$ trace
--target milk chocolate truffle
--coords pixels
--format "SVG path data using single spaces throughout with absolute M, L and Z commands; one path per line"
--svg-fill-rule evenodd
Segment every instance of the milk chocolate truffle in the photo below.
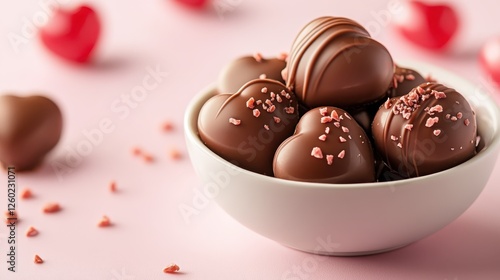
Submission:
M 462 95 L 453 89 L 440 84 L 432 83 L 424 83 L 414 89 L 406 95 L 389 99 L 381 106 L 375 117 L 372 127 L 372 133 L 376 148 L 389 168 L 406 178 L 425 175 L 441 171 L 452 167 L 464 162 L 473 157 L 476 153 L 475 143 L 477 134 L 476 115 L 467 101 Z
M 18 171 L 29 170 L 34 168 L 42 161 L 44 157 L 58 142 L 60 138 L 62 129 L 62 115 L 60 110 L 56 104 L 51 100 L 42 96 L 37 96 L 21 97 L 10 95 L 5 95 L 0 97 L 0 161 L 3 167 L 14 167 Z
M 320 106 L 335 106 L 345 108 L 363 106 L 377 101 L 384 98 L 390 85 L 393 80 L 394 66 L 391 56 L 384 46 L 370 37 L 369 33 L 360 25 L 356 22 L 346 18 L 336 17 L 322 17 L 312 21 L 303 28 L 294 41 L 286 70 L 287 76 L 287 86 L 293 89 L 300 101 L 312 108 Z
M 407 94 L 414 88 L 421 84 L 426 82 L 426 80 L 421 74 L 416 71 L 412 69 L 400 67 L 396 65 L 396 67 L 393 78 L 393 82 L 388 92 L 388 97 L 392 98 L 393 97 L 399 97 Z
M 266 79 L 257 79 L 244 84 L 235 94 L 220 94 L 213 97 L 206 102 L 200 111 L 198 119 L 198 129 L 200 137 L 207 147 L 223 158 L 242 168 L 265 175 L 273 175 L 272 168 L 274 152 L 283 140 L 292 135 L 299 118 L 298 111 L 298 103 L 295 95 L 286 88 L 284 84 L 274 80 Z
M 275 154 L 273 166 L 275 177 L 291 180 L 300 181 L 326 183 L 358 183 L 375 181 L 375 166 L 372 148 L 368 138 L 364 131 L 352 117 L 345 111 L 336 107 L 319 107 L 309 111 L 299 121 L 295 133 L 281 144 Z
M 273 58 L 267 59 L 257 52 L 254 56 L 245 56 L 237 59 L 225 66 L 219 75 L 218 86 L 219 93 L 236 93 L 246 82 L 256 79 L 272 79 L 284 83 L 281 73 L 286 66 L 285 55 L 278 58 Z

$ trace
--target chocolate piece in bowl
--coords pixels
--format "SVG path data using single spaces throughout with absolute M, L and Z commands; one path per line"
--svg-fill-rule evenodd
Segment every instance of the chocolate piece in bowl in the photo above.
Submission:
M 426 82 L 426 80 L 421 74 L 416 71 L 412 69 L 400 67 L 397 64 L 394 74 L 393 82 L 390 87 L 388 91 L 388 97 L 392 98 L 393 97 L 399 97 L 409 93 L 411 90 L 421 84 Z
M 12 166 L 18 171 L 23 171 L 32 169 L 42 162 L 44 157 L 58 142 L 60 138 L 62 130 L 62 115 L 60 110 L 56 104 L 51 100 L 42 96 L 34 96 L 22 97 L 11 95 L 0 96 L 0 161 L 3 167 Z
M 302 117 L 298 124 L 294 135 L 283 142 L 275 153 L 273 168 L 275 177 L 291 180 L 326 183 L 359 183 L 375 181 L 375 166 L 373 152 L 368 138 L 364 131 L 354 119 L 344 110 L 334 107 L 321 107 L 310 110 Z
M 292 134 L 299 119 L 298 110 L 298 103 L 294 94 L 286 88 L 284 84 L 274 80 L 266 79 L 257 79 L 244 84 L 235 94 L 221 94 L 214 96 L 205 103 L 200 111 L 198 119 L 198 129 L 200 138 L 208 148 L 223 158 L 245 169 L 265 175 L 273 176 L 272 167 L 274 154 L 280 143 Z
M 245 56 L 232 61 L 222 69 L 219 75 L 218 84 L 218 91 L 221 93 L 233 93 L 239 90 L 246 82 L 256 79 L 272 79 L 284 83 L 282 76 L 282 72 L 286 65 L 285 56 L 282 56 L 278 58 L 264 58 L 259 52 L 252 56 Z
M 441 84 L 433 83 L 424 83 L 414 89 L 406 95 L 389 99 L 381 106 L 375 117 L 372 127 L 372 133 L 376 148 L 390 169 L 397 172 L 405 178 L 421 176 L 438 172 L 453 167 L 466 161 L 476 155 L 476 138 L 477 134 L 476 115 L 466 99 L 458 92 Z
M 358 107 L 375 102 L 384 98 L 389 87 L 393 80 L 394 66 L 391 56 L 384 46 L 370 37 L 368 31 L 355 21 L 346 18 L 336 17 L 319 17 L 308 24 L 300 31 L 293 44 L 286 69 L 287 77 L 287 86 L 292 88 L 301 102 L 312 108 L 322 106 L 334 106 L 344 108 Z

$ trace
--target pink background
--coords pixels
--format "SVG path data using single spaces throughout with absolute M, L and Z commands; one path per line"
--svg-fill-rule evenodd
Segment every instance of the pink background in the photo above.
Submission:
M 293 1 L 239 0 L 213 0 L 221 6 L 232 7 L 230 11 L 218 14 L 212 5 L 204 12 L 192 11 L 167 0 L 143 1 L 90 1 L 100 13 L 104 28 L 95 63 L 82 67 L 65 63 L 48 53 L 27 29 L 26 41 L 15 49 L 9 42 L 9 36 L 22 34 L 22 29 L 33 16 L 44 12 L 39 0 L 0 2 L 0 92 L 22 94 L 43 93 L 57 101 L 65 115 L 64 138 L 36 172 L 18 173 L 18 190 L 28 187 L 36 194 L 32 200 L 19 200 L 18 209 L 21 219 L 17 231 L 17 273 L 8 272 L 5 261 L 7 250 L 6 227 L 0 227 L 0 279 L 230 279 L 234 280 L 267 279 L 500 279 L 500 168 L 498 164 L 485 190 L 471 208 L 453 223 L 430 237 L 390 253 L 363 257 L 320 257 L 290 249 L 249 231 L 231 218 L 212 202 L 187 220 L 179 212 L 179 206 L 192 204 L 194 189 L 200 185 L 185 151 L 182 124 L 184 109 L 194 94 L 216 79 L 219 69 L 235 57 L 260 51 L 267 57 L 288 50 L 295 35 L 304 24 L 318 16 L 333 15 L 350 17 L 366 25 L 372 24 L 372 35 L 386 45 L 396 59 L 413 59 L 434 64 L 453 71 L 481 87 L 490 89 L 497 99 L 500 93 L 483 77 L 476 58 L 478 49 L 487 38 L 500 34 L 500 27 L 484 23 L 497 21 L 499 5 L 492 1 L 482 1 L 480 5 L 464 1 L 453 1 L 461 13 L 463 27 L 450 54 L 434 54 L 423 51 L 403 41 L 386 22 L 377 22 L 378 15 L 387 8 L 387 1 L 310 1 L 289 5 Z M 92 150 L 59 178 L 50 166 L 55 162 L 66 163 L 65 158 L 84 141 L 83 131 L 95 130 L 102 119 L 110 119 L 114 128 Z M 112 111 L 112 104 L 119 104 L 122 95 L 128 95 L 148 74 L 147 67 L 169 73 L 125 116 Z M 154 155 L 156 160 L 152 165 L 130 155 L 133 146 L 138 146 Z M 64 210 L 51 216 L 42 213 L 43 204 L 52 201 L 59 202 Z M 177 263 L 183 272 L 178 275 L 165 275 L 161 269 L 173 262 Z M 103 215 L 108 215 L 115 226 L 100 229 L 95 225 Z M 169 133 L 162 132 L 161 125 L 166 119 L 175 123 L 175 130 Z M 173 147 L 184 153 L 180 161 L 170 159 L 168 153 Z M 27 238 L 25 233 L 30 225 L 41 231 L 37 237 Z M 112 194 L 107 190 L 110 180 L 117 180 L 119 192 Z M 7 191 L 0 191 L 0 208 L 5 209 Z M 34 254 L 39 254 L 46 262 L 40 266 L 33 263 Z M 0 181 L 6 182 L 6 173 L 2 173 Z

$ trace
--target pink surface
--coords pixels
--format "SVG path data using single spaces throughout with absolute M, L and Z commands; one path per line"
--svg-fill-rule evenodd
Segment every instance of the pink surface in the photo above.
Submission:
M 80 67 L 62 62 L 43 49 L 37 39 L 28 37 L 16 50 L 8 41 L 14 33 L 20 36 L 26 21 L 43 11 L 40 3 L 53 1 L 21 1 L 2 1 L 0 5 L 0 92 L 26 94 L 42 92 L 56 100 L 63 110 L 65 121 L 63 139 L 41 168 L 32 173 L 18 173 L 18 190 L 28 187 L 36 194 L 32 200 L 18 200 L 18 209 L 21 220 L 17 230 L 17 273 L 7 271 L 6 256 L 7 252 L 6 227 L 0 227 L 0 279 L 241 279 L 500 279 L 500 188 L 500 167 L 498 163 L 485 190 L 471 208 L 453 223 L 432 236 L 399 250 L 380 255 L 347 258 L 315 256 L 290 249 L 251 232 L 233 220 L 211 201 L 187 220 L 178 212 L 181 205 L 191 205 L 200 184 L 186 155 L 182 127 L 184 108 L 195 93 L 216 79 L 219 69 L 233 58 L 258 51 L 271 56 L 287 50 L 301 26 L 316 17 L 323 15 L 347 16 L 371 27 L 372 35 L 386 45 L 396 59 L 415 59 L 435 64 L 451 70 L 484 88 L 492 90 L 498 101 L 499 92 L 483 77 L 475 56 L 481 43 L 494 34 L 500 34 L 500 26 L 482 26 L 497 19 L 498 5 L 491 1 L 476 5 L 464 1 L 454 1 L 462 14 L 464 26 L 451 54 L 441 55 L 428 53 L 406 43 L 384 22 L 377 22 L 378 15 L 387 8 L 387 1 L 310 1 L 286 6 L 291 1 L 239 0 L 213 0 L 221 7 L 232 7 L 219 15 L 212 7 L 206 12 L 191 11 L 168 1 L 91 1 L 101 14 L 104 30 L 95 65 Z M 84 131 L 96 130 L 104 119 L 112 123 L 113 131 L 104 135 L 79 162 L 67 162 L 66 158 L 85 141 Z M 156 77 L 157 82 L 132 109 L 121 101 L 155 69 L 163 73 Z M 131 155 L 131 148 L 137 145 L 155 156 L 156 161 L 149 165 Z M 64 209 L 50 216 L 42 213 L 42 205 L 52 201 L 59 202 Z M 161 270 L 173 261 L 180 266 L 182 274 L 166 275 Z M 50 165 L 56 163 L 75 165 L 58 176 Z M 108 215 L 114 225 L 108 229 L 95 226 L 103 215 Z M 185 156 L 179 161 L 170 160 L 168 153 L 171 148 L 178 148 Z M 169 133 L 162 132 L 161 125 L 166 119 L 175 123 L 175 129 Z M 27 238 L 25 233 L 30 225 L 41 231 L 37 237 Z M 117 181 L 118 193 L 110 193 L 107 186 L 112 179 Z M 7 191 L 0 191 L 0 208 L 5 210 Z M 33 263 L 34 254 L 39 254 L 46 262 L 40 266 Z M 0 181 L 7 182 L 5 171 Z

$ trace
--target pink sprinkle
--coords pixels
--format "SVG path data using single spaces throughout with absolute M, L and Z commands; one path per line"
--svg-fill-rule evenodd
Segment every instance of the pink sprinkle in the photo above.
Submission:
M 470 122 L 467 118 L 466 120 L 465 118 L 464 123 L 466 126 L 469 126 Z
M 390 135 L 392 136 L 390 137 L 392 141 L 397 141 L 400 139 L 396 136 L 394 135 Z
M 340 127 L 340 122 L 337 121 L 337 122 L 332 123 L 338 128 Z
M 428 99 L 429 99 L 430 95 L 428 94 L 424 94 L 424 96 L 423 94 L 421 98 L 422 100 L 423 101 L 424 101 Z
M 457 121 L 458 120 L 457 117 L 453 116 L 451 117 L 451 121 Z
M 290 99 L 291 97 L 292 96 L 288 93 L 286 93 L 285 97 L 286 99 Z
M 264 125 L 264 128 L 267 130 L 269 130 L 269 126 L 268 125 Z
M 439 136 L 441 132 L 441 130 L 439 129 L 437 129 L 433 131 L 433 133 L 435 136 Z
M 399 144 L 398 142 L 397 147 L 402 148 L 402 144 L 400 142 Z
M 348 135 L 348 138 L 352 140 L 352 139 L 351 135 Z
M 413 127 L 413 124 L 406 124 L 405 126 L 405 130 L 406 129 L 411 131 Z
M 340 118 L 336 110 L 332 110 L 331 114 L 331 118 L 337 121 L 340 121 Z
M 259 109 L 254 109 L 253 112 L 253 116 L 255 117 L 259 117 L 260 115 L 261 114 Z
M 263 87 L 261 90 L 262 93 L 267 93 L 268 90 L 267 87 Z
M 456 116 L 457 116 L 458 119 L 460 119 L 464 116 L 463 115 L 461 112 L 458 112 Z
M 288 77 L 288 69 L 286 68 L 284 68 L 281 72 L 282 79 L 286 81 Z
M 278 103 L 281 103 L 282 102 L 282 98 L 278 95 L 276 95 L 276 99 Z
M 288 53 L 286 52 L 282 52 L 276 57 L 280 60 L 286 61 L 288 57 Z
M 323 134 L 317 138 L 322 141 L 326 141 L 327 137 L 325 134 Z
M 252 97 L 246 102 L 246 107 L 252 109 L 254 108 L 255 99 Z
M 447 97 L 445 93 L 443 92 L 433 91 L 434 93 L 435 98 L 438 99 L 442 99 Z
M 445 118 L 448 119 L 450 119 L 451 115 L 450 114 L 446 114 Z
M 287 94 L 285 90 L 283 90 L 280 92 L 281 96 L 286 96 L 286 94 Z
M 384 103 L 384 108 L 386 109 L 388 109 L 392 106 L 392 102 L 391 104 L 390 99 L 386 99 L 388 100 Z
M 349 133 L 349 129 L 347 127 L 343 126 L 342 127 L 342 131 L 346 133 Z
M 429 117 L 426 122 L 425 126 L 427 127 L 431 127 L 436 123 L 438 123 L 439 119 L 438 117 L 433 117 L 435 118 Z
M 330 127 L 326 127 L 325 129 L 325 133 L 328 134 L 330 133 Z
M 441 105 L 438 105 L 431 107 L 429 111 L 429 113 L 439 112 L 443 112 L 443 107 Z
M 264 104 L 262 104 L 262 108 L 265 110 L 269 109 L 268 108 L 268 106 Z
M 262 57 L 261 53 L 256 53 L 253 55 L 254 59 L 258 62 L 261 62 L 262 61 Z
M 415 76 L 413 74 L 409 74 L 404 77 L 408 80 L 413 81 L 411 80 L 415 80 Z
M 269 105 L 267 106 L 272 106 L 273 104 L 271 100 L 267 99 L 265 100 L 265 104 Z
M 262 101 L 260 100 L 258 100 L 254 103 L 257 105 L 263 104 L 262 103 Z
M 341 143 L 343 143 L 347 141 L 344 137 L 340 136 L 339 139 Z
M 323 158 L 323 155 L 321 149 L 318 147 L 314 147 L 311 152 L 311 156 L 312 156 L 319 159 Z
M 451 151 L 454 151 L 455 149 L 456 148 L 451 148 Z
M 342 150 L 338 155 L 339 158 L 343 159 L 345 155 L 345 150 Z
M 266 79 L 267 78 L 266 74 L 262 74 L 258 77 L 261 79 Z
M 416 89 L 417 93 L 421 95 L 422 95 L 426 92 L 425 91 L 422 87 L 418 86 Z
M 233 125 L 237 126 L 241 124 L 241 120 L 240 120 L 233 118 L 229 118 L 229 123 L 233 124 Z
M 328 165 L 332 165 L 333 163 L 334 156 L 332 155 L 327 155 L 326 157 L 327 163 Z
M 326 116 L 328 115 L 327 110 L 329 108 L 325 107 L 322 107 L 324 108 L 320 108 L 319 111 L 322 116 Z
M 279 122 L 280 124 L 281 120 L 279 117 L 273 116 L 274 122 L 278 124 Z
M 285 107 L 285 112 L 288 114 L 294 114 L 295 109 L 293 108 L 295 107 Z
M 332 122 L 332 118 L 328 116 L 323 116 L 325 117 L 321 117 L 321 123 L 323 124 Z
M 276 95 L 273 91 L 272 93 L 271 91 L 270 96 L 272 99 L 276 97 Z
M 275 105 L 271 105 L 267 110 L 267 112 L 271 113 L 275 111 L 276 108 Z

